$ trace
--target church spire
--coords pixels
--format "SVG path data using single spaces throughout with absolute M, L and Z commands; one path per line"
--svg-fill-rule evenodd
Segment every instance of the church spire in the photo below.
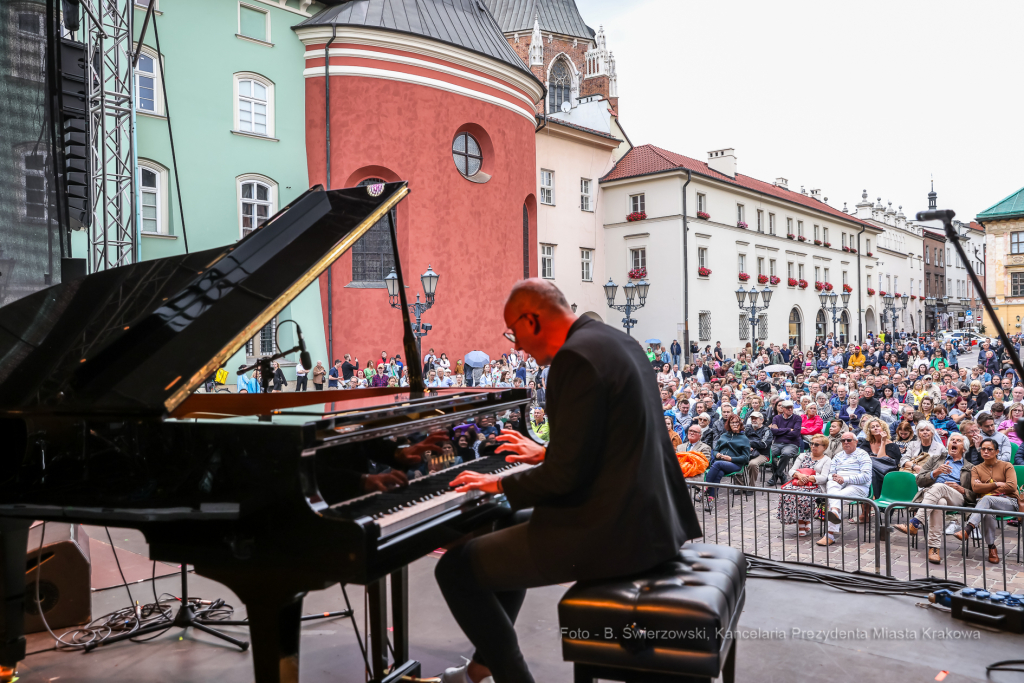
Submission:
M 543 66 L 544 62 L 544 54 L 543 37 L 541 33 L 539 21 L 539 16 L 535 14 L 535 21 L 532 34 L 529 52 L 529 64 L 531 67 L 536 66 Z
M 928 194 L 928 204 L 929 210 L 937 210 L 937 194 L 934 189 L 934 179 L 931 182 L 931 190 Z

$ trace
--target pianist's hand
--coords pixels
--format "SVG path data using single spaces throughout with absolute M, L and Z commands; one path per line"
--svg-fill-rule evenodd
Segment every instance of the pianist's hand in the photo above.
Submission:
M 458 492 L 465 492 L 473 490 L 480 490 L 486 493 L 496 494 L 502 491 L 500 485 L 501 477 L 496 475 L 488 475 L 470 471 L 463 471 L 449 484 Z
M 442 443 L 449 438 L 446 431 L 442 431 L 430 433 L 424 440 L 406 447 L 397 449 L 395 455 L 395 460 L 398 465 L 405 469 L 411 469 L 417 466 L 423 461 L 423 457 L 425 453 L 430 452 L 437 453 L 441 451 Z
M 365 475 L 362 479 L 363 487 L 366 492 L 386 492 L 409 484 L 405 473 L 395 470 L 386 473 Z
M 545 447 L 517 431 L 503 429 L 497 439 L 500 443 L 495 452 L 496 454 L 509 453 L 505 458 L 507 462 L 521 462 L 534 465 L 544 462 L 546 451 Z

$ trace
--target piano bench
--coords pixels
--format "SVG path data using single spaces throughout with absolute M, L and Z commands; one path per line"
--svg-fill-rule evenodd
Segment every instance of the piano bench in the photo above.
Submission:
M 735 667 L 735 646 L 733 634 L 745 600 L 746 559 L 741 552 L 731 547 L 708 544 L 685 544 L 678 557 L 636 576 L 576 583 L 559 602 L 558 611 L 561 630 L 563 659 L 574 663 L 574 683 L 595 683 L 596 679 L 634 683 L 684 683 L 715 680 L 721 673 L 724 683 L 733 683 Z

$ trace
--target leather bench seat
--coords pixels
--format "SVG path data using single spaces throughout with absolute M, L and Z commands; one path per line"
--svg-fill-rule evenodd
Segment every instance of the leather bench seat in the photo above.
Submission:
M 725 670 L 727 680 L 731 680 L 734 651 L 732 634 L 745 599 L 746 561 L 742 553 L 734 548 L 710 544 L 686 544 L 677 558 L 636 576 L 576 583 L 558 603 L 564 660 L 575 663 L 577 683 L 597 678 L 624 681 L 676 681 L 714 679 Z

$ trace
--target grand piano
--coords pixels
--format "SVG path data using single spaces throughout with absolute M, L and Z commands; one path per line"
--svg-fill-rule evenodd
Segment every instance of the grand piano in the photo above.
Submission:
M 407 564 L 509 514 L 499 497 L 452 493 L 448 483 L 463 469 L 499 473 L 512 468 L 499 457 L 483 457 L 413 479 L 407 487 L 386 490 L 376 482 L 389 468 L 404 469 L 434 450 L 445 431 L 518 409 L 524 434 L 529 393 L 521 389 L 424 389 L 420 369 L 412 363 L 410 387 L 293 393 L 236 394 L 196 393 L 206 380 L 363 234 L 409 193 L 405 182 L 329 191 L 313 187 L 250 235 L 228 247 L 150 261 L 97 273 L 45 289 L 0 309 L 0 520 L 4 605 L 0 666 L 14 667 L 25 655 L 23 631 L 27 529 L 34 519 L 136 528 L 146 536 L 152 559 L 194 566 L 196 573 L 226 584 L 246 605 L 257 683 L 298 683 L 301 604 L 305 594 L 340 582 L 367 585 L 372 633 L 370 664 L 374 681 L 408 680 L 419 675 L 419 665 L 409 659 Z M 404 307 L 405 357 L 417 358 L 407 311 Z M 387 577 L 391 577 L 393 642 L 388 642 Z M 392 227 L 397 269 L 401 284 L 401 264 Z

